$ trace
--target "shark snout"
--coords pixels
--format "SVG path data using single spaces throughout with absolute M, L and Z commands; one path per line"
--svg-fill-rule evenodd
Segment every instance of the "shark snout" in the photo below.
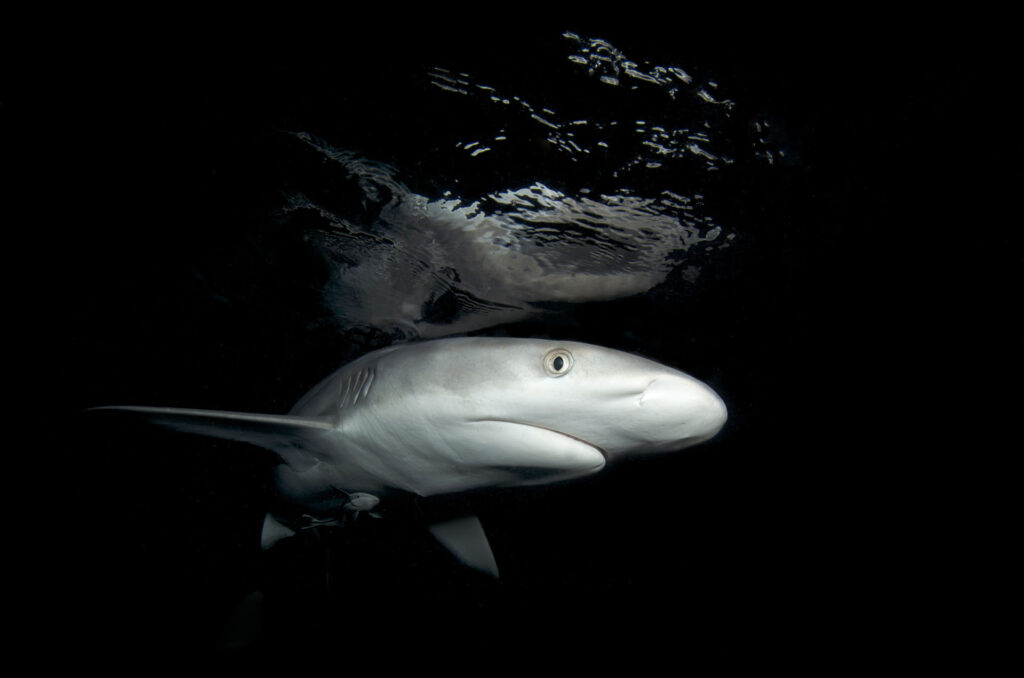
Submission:
M 681 373 L 675 373 L 655 377 L 641 393 L 638 404 L 644 418 L 648 419 L 654 444 L 657 449 L 677 449 L 700 443 L 713 437 L 722 429 L 728 418 L 727 407 L 715 391 L 698 380 Z

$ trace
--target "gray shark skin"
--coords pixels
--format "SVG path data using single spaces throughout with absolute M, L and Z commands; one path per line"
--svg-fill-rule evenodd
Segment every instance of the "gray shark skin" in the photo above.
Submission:
M 335 371 L 302 397 L 286 416 L 208 410 L 127 406 L 95 408 L 128 412 L 170 429 L 250 443 L 274 451 L 283 462 L 276 467 L 276 489 L 295 511 L 264 520 L 263 548 L 309 524 L 330 524 L 354 512 L 368 512 L 397 492 L 429 497 L 493 487 L 523 486 L 574 479 L 600 471 L 606 464 L 628 456 L 683 449 L 710 439 L 723 427 L 728 415 L 722 399 L 705 384 L 679 371 L 635 355 L 579 342 L 502 338 L 452 338 L 384 348 L 370 353 Z M 497 567 L 478 519 L 468 516 L 433 524 L 432 534 L 465 564 L 497 576 Z M 296 515 L 304 515 L 305 525 L 295 522 Z

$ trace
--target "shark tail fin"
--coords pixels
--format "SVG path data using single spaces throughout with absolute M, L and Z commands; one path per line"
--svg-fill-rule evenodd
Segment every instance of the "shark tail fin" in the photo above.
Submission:
M 277 452 L 290 446 L 294 441 L 308 438 L 334 429 L 336 423 L 328 417 L 305 417 L 290 415 L 272 415 L 212 410 L 157 407 L 119 406 L 93 408 L 89 411 L 116 411 L 129 413 L 157 425 L 173 430 L 250 443 Z

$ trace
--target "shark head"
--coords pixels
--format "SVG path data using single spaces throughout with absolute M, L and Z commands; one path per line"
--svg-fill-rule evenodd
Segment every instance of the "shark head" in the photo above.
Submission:
M 634 455 L 683 449 L 710 439 L 722 428 L 728 415 L 723 401 L 710 387 L 685 373 L 632 354 L 583 343 L 532 339 L 464 338 L 422 343 L 383 351 L 374 362 L 375 382 L 360 426 L 371 426 L 371 438 L 394 437 L 391 444 L 399 445 L 401 440 L 417 439 L 417 450 L 409 454 L 445 460 L 440 466 L 423 463 L 417 467 L 420 483 L 440 476 L 462 483 L 457 489 L 495 484 L 532 484 L 586 475 L 601 469 L 607 462 Z

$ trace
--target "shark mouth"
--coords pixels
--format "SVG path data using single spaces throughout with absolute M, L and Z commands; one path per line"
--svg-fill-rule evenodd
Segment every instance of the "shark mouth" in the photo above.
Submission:
M 591 473 L 603 468 L 609 459 L 608 453 L 602 448 L 586 440 L 565 432 L 540 425 L 507 419 L 488 418 L 475 421 L 509 426 L 507 434 L 515 440 L 517 434 L 522 435 L 529 431 L 534 442 L 542 445 L 546 442 L 550 442 L 552 447 L 566 449 L 576 453 L 577 459 L 573 462 L 574 470 Z M 549 441 L 545 441 L 543 436 L 548 435 L 552 436 Z
M 525 425 L 548 431 L 565 437 L 587 446 L 598 452 L 603 458 L 605 463 L 609 460 L 608 453 L 602 448 L 588 441 L 573 435 L 560 431 L 546 427 L 529 424 Z

